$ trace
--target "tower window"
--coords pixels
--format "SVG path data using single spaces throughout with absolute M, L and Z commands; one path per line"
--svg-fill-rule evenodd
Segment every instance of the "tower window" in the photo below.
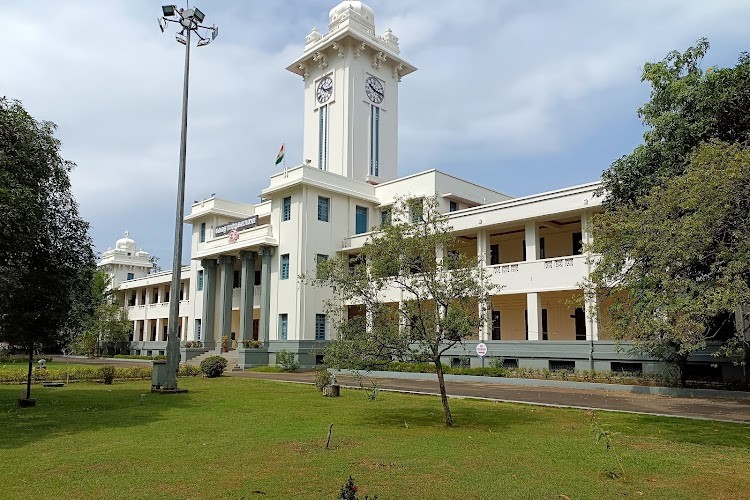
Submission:
M 205 242 L 206 227 L 206 223 L 204 222 L 205 223 L 201 223 L 200 227 L 199 242 Z
M 379 174 L 379 142 L 380 108 L 374 105 L 370 105 L 370 138 L 369 161 L 369 175 L 377 177 Z
M 318 165 L 321 170 L 327 170 L 327 157 L 328 135 L 328 120 L 327 105 L 325 105 L 320 107 L 318 111 L 319 115 L 319 152 Z
M 127 276 L 126 280 L 130 280 L 134 279 L 134 273 L 130 272 L 126 274 L 128 275 Z
M 355 234 L 359 234 L 367 232 L 368 220 L 368 207 L 356 206 L 355 215 Z
M 326 261 L 327 261 L 329 256 L 324 254 L 317 254 L 316 257 L 316 265 L 319 266 Z M 317 267 L 316 268 L 316 277 L 318 278 L 322 278 L 321 268 Z
M 330 198 L 319 196 L 318 199 L 318 203 L 317 220 L 325 222 L 329 222 L 330 202 Z
M 281 255 L 281 280 L 285 280 L 289 278 L 289 254 L 285 254 Z
M 452 212 L 457 211 L 458 209 L 458 203 L 455 201 L 451 200 L 450 202 L 449 211 Z
M 315 327 L 315 340 L 325 340 L 326 334 L 326 314 L 316 314 Z
M 292 196 L 283 198 L 282 209 L 282 221 L 287 221 L 291 219 L 291 197 Z
M 279 324 L 280 340 L 287 340 L 288 334 L 288 314 L 284 313 L 279 315 Z
M 198 271 L 197 282 L 197 291 L 202 291 L 203 289 L 204 273 L 203 269 Z

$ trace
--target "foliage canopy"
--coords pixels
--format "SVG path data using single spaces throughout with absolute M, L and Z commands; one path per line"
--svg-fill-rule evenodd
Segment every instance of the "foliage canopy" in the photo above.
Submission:
M 591 283 L 600 293 L 611 298 L 603 312 L 611 318 L 610 327 L 613 338 L 633 341 L 637 350 L 678 364 L 683 382 L 688 354 L 705 347 L 709 341 L 721 342 L 723 354 L 747 351 L 747 336 L 735 330 L 734 313 L 750 303 L 750 255 L 748 251 L 750 155 L 750 56 L 743 52 L 734 68 L 700 70 L 700 64 L 710 45 L 703 39 L 683 53 L 671 51 L 663 61 L 645 64 L 642 79 L 652 84 L 651 100 L 638 110 L 647 128 L 643 142 L 632 153 L 615 161 L 603 174 L 603 190 L 606 194 L 605 213 L 593 216 L 593 252 L 600 255 Z
M 330 288 L 334 297 L 328 308 L 337 327 L 338 337 L 326 351 L 326 361 L 330 366 L 369 370 L 394 360 L 412 362 L 429 362 L 435 364 L 446 416 L 446 425 L 453 425 L 445 391 L 441 357 L 447 351 L 471 336 L 475 336 L 486 320 L 478 305 L 485 304 L 494 287 L 489 281 L 477 259 L 462 253 L 445 214 L 440 214 L 435 199 L 413 200 L 398 199 L 390 210 L 391 221 L 370 236 L 356 256 L 345 256 L 319 263 L 315 278 L 308 278 L 317 285 Z M 345 313 L 342 304 L 349 304 Z

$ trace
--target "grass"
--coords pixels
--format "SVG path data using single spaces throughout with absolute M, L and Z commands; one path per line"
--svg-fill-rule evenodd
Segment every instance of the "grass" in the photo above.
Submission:
M 593 440 L 586 412 L 467 400 L 451 400 L 457 428 L 445 429 L 438 397 L 381 393 L 376 401 L 368 401 L 362 391 L 343 390 L 341 398 L 325 398 L 312 386 L 251 379 L 223 377 L 219 379 L 180 379 L 180 385 L 191 391 L 182 395 L 150 395 L 147 382 L 122 382 L 109 386 L 81 383 L 57 389 L 33 387 L 38 407 L 23 410 L 15 409 L 18 387 L 0 385 L 0 455 L 5 473 L 0 480 L 0 498 L 334 498 L 350 474 L 360 487 L 360 496 L 377 494 L 383 500 L 394 498 L 533 498 L 750 498 L 747 472 L 750 468 L 750 425 L 598 412 L 599 424 L 612 431 L 627 476 L 612 480 L 607 473 L 617 467 L 614 457 Z M 334 423 L 331 450 L 323 448 L 329 423 Z

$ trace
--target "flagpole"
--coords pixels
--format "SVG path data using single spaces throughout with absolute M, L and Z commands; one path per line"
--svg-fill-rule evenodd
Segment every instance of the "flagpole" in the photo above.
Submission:
M 282 161 L 283 161 L 285 177 L 289 176 L 288 175 L 286 163 L 285 144 L 286 143 L 282 143 L 282 148 L 284 149 L 284 153 Z

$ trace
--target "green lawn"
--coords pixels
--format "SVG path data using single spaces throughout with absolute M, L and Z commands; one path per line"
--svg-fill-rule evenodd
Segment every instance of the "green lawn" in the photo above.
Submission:
M 610 479 L 606 472 L 616 468 L 613 454 L 594 442 L 585 412 L 466 400 L 451 400 L 457 428 L 445 429 L 438 397 L 381 393 L 377 401 L 368 401 L 362 391 L 344 390 L 341 398 L 324 398 L 313 386 L 226 377 L 219 379 L 180 379 L 180 385 L 191 391 L 182 395 L 150 395 L 148 382 L 125 382 L 107 386 L 80 382 L 58 389 L 33 387 L 37 408 L 16 410 L 17 386 L 0 386 L 0 460 L 4 471 L 0 484 L 0 498 L 311 498 L 333 498 L 351 473 L 362 494 L 378 494 L 380 499 L 511 498 L 750 498 L 750 426 L 599 412 L 601 425 L 618 433 L 613 440 L 628 475 L 623 479 Z M 334 423 L 331 450 L 323 448 L 329 423 Z

